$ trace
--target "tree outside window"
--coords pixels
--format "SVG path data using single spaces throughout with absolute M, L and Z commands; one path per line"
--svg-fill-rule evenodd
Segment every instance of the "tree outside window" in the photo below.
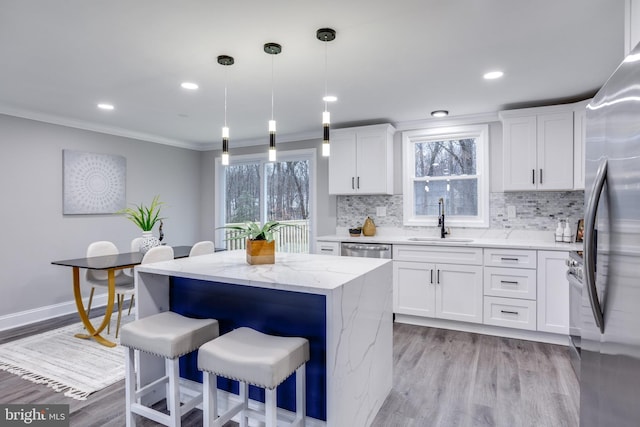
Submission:
M 488 130 L 485 126 L 478 126 L 403 132 L 405 206 L 404 219 L 405 225 L 418 225 L 435 226 L 438 213 L 438 201 L 441 197 L 445 203 L 445 210 L 448 224 L 462 226 L 488 226 L 488 195 L 487 150 L 488 146 L 487 135 Z
M 286 223 L 296 224 L 296 228 L 288 227 L 281 229 L 276 236 L 277 250 L 285 252 L 309 252 L 309 234 L 310 160 L 301 158 L 274 162 L 268 162 L 258 159 L 226 166 L 224 173 L 224 225 L 235 224 L 250 221 L 263 223 L 274 220 Z M 226 240 L 227 249 L 238 249 L 244 247 L 244 242 L 239 240 L 233 241 Z

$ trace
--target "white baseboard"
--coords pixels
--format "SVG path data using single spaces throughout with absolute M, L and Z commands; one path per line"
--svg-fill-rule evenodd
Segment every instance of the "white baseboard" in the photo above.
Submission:
M 486 325 L 432 318 L 427 318 L 416 316 L 400 314 L 395 314 L 395 322 L 446 329 L 490 335 L 511 338 L 549 343 L 566 346 L 569 346 L 569 337 L 565 335 L 536 331 L 532 331 Z
M 2 316 L 0 316 L 0 331 L 3 331 L 62 316 L 78 312 L 74 300 L 67 302 L 46 306 Z M 107 294 L 98 294 L 93 297 L 92 307 L 102 307 L 107 305 Z M 88 297 L 84 300 L 85 308 L 88 303 Z M 77 321 L 80 321 L 79 316 Z

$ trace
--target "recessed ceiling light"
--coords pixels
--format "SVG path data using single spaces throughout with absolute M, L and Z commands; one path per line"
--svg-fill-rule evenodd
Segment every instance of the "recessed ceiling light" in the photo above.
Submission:
M 114 110 L 114 106 L 111 104 L 104 103 L 100 103 L 96 105 L 99 109 L 106 110 Z
M 199 88 L 198 84 L 191 82 L 183 82 L 182 84 L 181 82 L 181 87 L 185 89 L 192 90 L 196 90 Z
M 505 74 L 501 71 L 490 71 L 492 72 L 488 72 L 483 75 L 484 79 L 496 79 L 500 78 Z
M 336 102 L 338 98 L 336 96 L 330 95 L 326 95 L 328 96 L 324 96 L 323 99 L 324 102 Z
M 431 112 L 431 116 L 434 117 L 439 118 L 448 116 L 449 112 L 446 110 L 437 110 Z

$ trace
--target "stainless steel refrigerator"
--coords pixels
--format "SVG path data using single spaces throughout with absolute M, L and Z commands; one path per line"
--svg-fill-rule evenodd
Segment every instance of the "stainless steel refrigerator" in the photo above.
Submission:
M 625 59 L 587 107 L 586 156 L 584 271 L 585 280 L 582 297 L 581 318 L 582 345 L 580 375 L 580 425 L 584 427 L 625 426 L 640 427 L 640 45 Z

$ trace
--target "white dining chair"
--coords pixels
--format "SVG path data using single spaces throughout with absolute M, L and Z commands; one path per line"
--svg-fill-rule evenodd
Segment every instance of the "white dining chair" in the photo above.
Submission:
M 172 246 L 158 246 L 150 249 L 143 257 L 141 261 L 141 264 L 170 260 L 174 260 L 174 252 Z M 133 284 L 130 288 L 128 287 L 118 291 L 118 314 L 116 332 L 115 337 L 118 338 L 121 323 L 122 313 L 122 309 L 126 296 L 130 294 L 130 304 L 128 314 L 130 316 L 132 305 L 134 301 L 135 293 L 135 287 Z
M 203 255 L 210 254 L 215 252 L 215 247 L 213 241 L 201 241 L 194 244 L 189 253 L 189 257 Z
M 130 246 L 130 252 L 139 252 L 143 239 L 143 237 L 137 237 L 132 240 Z M 131 291 L 130 301 L 127 315 L 130 315 L 133 305 L 134 305 L 135 293 Z M 128 276 L 134 278 L 134 269 L 132 268 L 123 270 L 123 273 Z
M 167 245 L 152 247 L 144 256 L 142 260 L 141 264 L 145 264 L 169 260 L 174 260 L 174 252 L 172 247 Z
M 114 273 L 116 298 L 118 303 L 119 319 L 125 294 L 133 295 L 134 283 L 133 278 L 124 274 L 122 270 L 116 270 Z M 92 285 L 87 310 L 87 315 L 90 319 L 90 314 L 93 296 L 95 291 L 95 287 L 99 287 L 108 288 L 108 272 L 106 271 L 88 269 L 86 272 L 86 282 Z M 91 257 L 111 255 L 118 255 L 119 252 L 115 244 L 109 241 L 98 241 L 90 244 L 87 249 L 86 256 Z M 116 339 L 118 333 L 119 325 L 119 320 L 116 332 Z M 110 326 L 108 325 L 107 333 L 110 333 Z

